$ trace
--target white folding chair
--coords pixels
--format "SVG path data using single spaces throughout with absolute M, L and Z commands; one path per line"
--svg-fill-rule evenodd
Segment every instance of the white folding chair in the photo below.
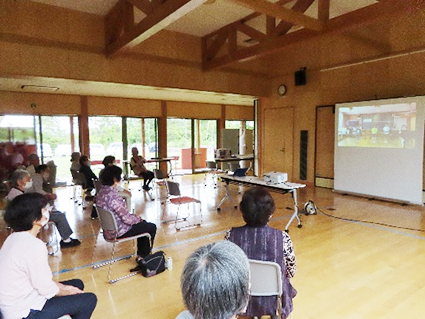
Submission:
M 48 253 L 49 255 L 53 255 L 59 251 L 60 245 L 59 239 L 57 233 L 57 229 L 56 225 L 53 221 L 49 221 L 45 226 L 41 228 L 41 230 L 39 234 L 40 239 L 44 242 L 45 242 L 48 249 Z
M 281 318 L 282 308 L 282 295 L 283 291 L 282 284 L 282 278 L 281 269 L 280 265 L 274 262 L 264 261 L 255 260 L 249 259 L 250 268 L 251 272 L 251 289 L 250 296 L 277 296 L 276 315 L 279 318 Z
M 166 185 L 170 203 L 178 206 L 175 220 L 174 222 L 176 230 L 179 230 L 183 228 L 200 226 L 202 223 L 202 209 L 200 200 L 187 196 L 181 196 L 180 188 L 178 183 L 166 180 Z M 177 222 L 182 219 L 186 221 L 190 214 L 190 211 L 186 217 L 179 219 L 179 213 L 181 204 L 191 204 L 191 203 L 195 204 L 199 204 L 199 210 L 200 218 L 199 222 L 180 227 L 177 226 Z M 163 222 L 169 222 L 162 219 Z
M 72 181 L 72 193 L 71 200 L 72 198 L 76 204 L 78 202 L 79 205 L 82 205 L 82 203 L 79 203 L 79 199 L 77 198 L 77 189 L 81 190 L 80 196 L 79 194 L 78 197 L 82 199 L 83 195 L 83 190 L 85 186 L 86 182 L 84 174 L 81 173 L 75 170 L 71 169 Z
M 113 243 L 111 259 L 110 260 L 93 266 L 93 270 L 109 264 L 108 275 L 108 282 L 112 284 L 118 281 L 138 274 L 137 271 L 121 277 L 113 279 L 111 279 L 112 269 L 112 264 L 121 260 L 130 258 L 136 254 L 137 245 L 136 243 L 136 239 L 142 237 L 148 237 L 151 247 L 151 237 L 149 233 L 142 233 L 134 236 L 122 238 L 117 238 L 118 228 L 114 214 L 110 211 L 102 208 L 98 206 L 95 206 L 97 210 L 101 227 L 104 233 L 109 232 L 115 234 L 113 239 L 104 239 L 108 242 Z M 116 244 L 128 241 L 133 240 L 133 251 L 132 255 L 128 256 L 120 257 L 115 259 L 115 252 Z M 93 261 L 94 259 L 94 250 L 93 252 Z
M 163 171 L 159 169 L 153 169 L 154 177 L 153 181 L 159 192 L 160 193 L 161 188 L 166 186 L 166 177 Z
M 223 173 L 223 171 L 217 168 L 217 163 L 214 161 L 206 161 L 207 168 L 208 170 L 205 175 L 204 182 L 204 186 L 207 186 L 207 177 L 208 175 L 212 175 L 212 177 L 214 184 L 214 188 L 217 188 L 217 174 Z

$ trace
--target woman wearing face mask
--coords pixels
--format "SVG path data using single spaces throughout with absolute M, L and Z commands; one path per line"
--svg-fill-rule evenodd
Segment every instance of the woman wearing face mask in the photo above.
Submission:
M 102 174 L 102 187 L 97 196 L 96 197 L 96 202 L 97 206 L 112 212 L 115 216 L 118 228 L 118 238 L 128 237 L 143 233 L 149 233 L 151 237 L 151 246 L 147 237 L 142 237 L 137 239 L 137 249 L 138 259 L 142 258 L 150 254 L 156 233 L 156 225 L 147 221 L 136 215 L 131 215 L 123 199 L 118 193 L 117 188 L 121 179 L 122 169 L 114 165 L 106 167 Z M 114 239 L 114 235 L 104 230 L 103 234 L 106 239 Z
M 0 309 L 4 319 L 27 318 L 35 319 L 50 318 L 56 318 L 69 314 L 72 318 L 83 319 L 89 319 L 97 303 L 97 297 L 91 293 L 83 293 L 84 285 L 81 280 L 75 279 L 59 283 L 53 281 L 51 271 L 48 262 L 46 245 L 36 237 L 41 228 L 48 222 L 49 212 L 46 199 L 43 195 L 35 193 L 19 195 L 9 204 L 4 217 L 5 221 L 14 231 L 5 241 L 0 251 Z
M 7 196 L 7 200 L 12 201 L 16 196 L 21 195 L 26 191 L 32 190 L 33 182 L 29 173 L 25 170 L 21 169 L 16 169 L 18 170 L 15 170 L 11 177 L 11 184 L 12 188 L 9 192 Z
M 7 200 L 11 201 L 16 197 L 25 193 L 30 192 L 35 192 L 45 196 L 48 201 L 52 198 L 44 195 L 48 194 L 41 189 L 41 191 L 37 191 L 39 188 L 34 185 L 39 183 L 39 181 L 33 185 L 30 175 L 26 170 L 18 169 L 12 174 L 11 181 L 13 187 L 7 196 Z M 61 248 L 65 248 L 74 247 L 80 245 L 81 243 L 78 239 L 74 239 L 70 237 L 73 232 L 69 224 L 65 214 L 58 211 L 54 210 L 51 214 L 50 218 L 55 224 L 59 232 L 62 239 L 60 243 Z M 38 173 L 33 176 L 37 180 L 43 177 Z M 47 167 L 46 165 L 40 165 L 42 168 L 43 166 Z

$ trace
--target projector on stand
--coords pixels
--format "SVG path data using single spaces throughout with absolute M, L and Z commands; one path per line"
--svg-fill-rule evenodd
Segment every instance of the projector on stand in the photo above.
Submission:
M 286 182 L 288 179 L 287 173 L 277 172 L 271 172 L 264 174 L 264 181 L 268 183 L 274 184 L 278 184 Z

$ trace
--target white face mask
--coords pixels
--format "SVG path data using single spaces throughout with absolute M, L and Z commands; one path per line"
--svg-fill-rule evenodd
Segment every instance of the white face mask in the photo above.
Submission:
M 26 190 L 31 189 L 33 185 L 33 181 L 32 180 L 28 182 L 27 182 L 25 186 L 24 185 L 24 190 Z

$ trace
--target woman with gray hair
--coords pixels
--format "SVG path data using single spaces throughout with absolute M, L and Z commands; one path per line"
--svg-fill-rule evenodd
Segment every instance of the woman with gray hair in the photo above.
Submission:
M 250 271 L 248 259 L 244 252 L 236 245 L 228 241 L 221 241 L 203 246 L 199 248 L 188 258 L 184 267 L 181 279 L 181 288 L 184 301 L 188 310 L 181 313 L 176 319 L 227 319 L 236 318 L 236 315 L 244 311 L 248 303 L 249 295 L 249 289 Z

